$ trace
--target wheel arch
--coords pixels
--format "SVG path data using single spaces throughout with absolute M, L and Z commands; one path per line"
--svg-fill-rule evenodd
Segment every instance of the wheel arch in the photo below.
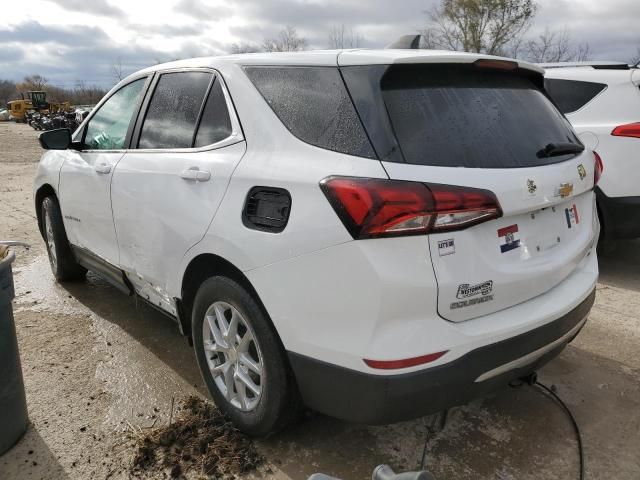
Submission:
M 57 199 L 57 195 L 55 190 L 50 184 L 46 183 L 39 187 L 35 194 L 34 199 L 36 215 L 38 227 L 42 237 L 44 238 L 43 222 L 42 213 L 42 203 L 45 198 L 52 196 Z
M 178 303 L 179 319 L 181 330 L 184 335 L 191 336 L 191 316 L 193 304 L 199 286 L 207 279 L 214 276 L 223 276 L 231 279 L 235 281 L 243 287 L 251 294 L 265 314 L 279 341 L 282 347 L 282 341 L 258 293 L 250 281 L 239 268 L 229 261 L 219 255 L 208 253 L 202 253 L 193 258 L 189 263 L 184 273 L 181 285 L 181 298 Z

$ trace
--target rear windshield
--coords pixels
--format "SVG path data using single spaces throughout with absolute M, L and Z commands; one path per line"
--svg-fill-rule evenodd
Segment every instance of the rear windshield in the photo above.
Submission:
M 373 66 L 344 68 L 344 76 L 357 108 L 381 159 L 420 165 L 479 168 L 505 168 L 537 166 L 567 160 L 571 155 L 541 158 L 536 154 L 550 143 L 579 143 L 567 121 L 557 110 L 536 82 L 542 80 L 522 73 L 481 69 L 471 65 L 400 65 L 387 67 Z M 381 140 L 382 133 L 390 128 L 394 138 Z M 382 103 L 385 108 L 372 108 L 371 103 Z M 380 118 L 383 110 L 387 111 L 388 119 Z

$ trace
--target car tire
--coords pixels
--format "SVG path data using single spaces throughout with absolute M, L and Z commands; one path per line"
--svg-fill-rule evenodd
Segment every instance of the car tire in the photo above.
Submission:
M 232 279 L 216 276 L 204 281 L 196 294 L 192 311 L 192 335 L 197 361 L 205 384 L 218 408 L 230 418 L 239 430 L 251 436 L 264 436 L 277 432 L 297 418 L 301 408 L 298 391 L 283 348 L 267 314 L 253 296 L 242 286 Z
M 600 234 L 598 239 L 597 248 L 597 252 L 598 256 L 604 257 L 614 255 L 616 248 L 616 242 L 609 233 L 609 225 L 605 221 L 604 216 L 600 208 L 598 206 L 597 211 L 598 218 L 600 225 Z
M 41 205 L 42 231 L 47 251 L 52 272 L 57 281 L 62 282 L 80 280 L 85 277 L 87 270 L 77 263 L 68 241 L 58 201 L 52 196 L 48 196 L 43 201 Z

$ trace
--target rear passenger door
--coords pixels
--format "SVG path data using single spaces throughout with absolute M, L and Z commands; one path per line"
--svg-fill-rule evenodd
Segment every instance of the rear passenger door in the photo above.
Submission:
M 167 289 L 170 276 L 174 275 L 184 254 L 203 237 L 220 203 L 233 171 L 245 152 L 245 143 L 230 99 L 221 77 L 210 69 L 190 69 L 157 73 L 134 130 L 131 148 L 117 165 L 112 182 L 112 197 L 113 213 L 120 253 L 120 265 L 127 273 L 137 292 L 145 298 L 169 312 L 175 314 L 174 306 Z

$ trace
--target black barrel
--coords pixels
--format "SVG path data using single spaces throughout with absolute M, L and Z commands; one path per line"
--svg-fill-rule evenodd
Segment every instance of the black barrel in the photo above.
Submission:
M 15 258 L 14 252 L 0 245 L 0 455 L 12 447 L 22 436 L 26 430 L 28 422 L 27 407 L 12 307 L 12 300 L 14 296 L 14 289 L 11 265 Z

